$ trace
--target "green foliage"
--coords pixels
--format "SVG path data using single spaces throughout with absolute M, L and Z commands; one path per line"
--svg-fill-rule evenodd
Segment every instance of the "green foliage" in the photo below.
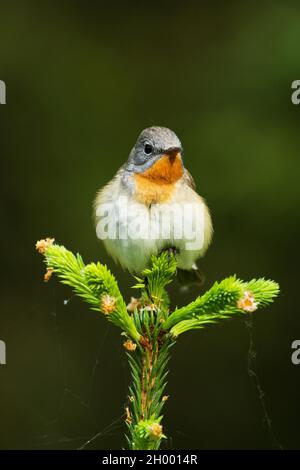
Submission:
M 216 282 L 211 289 L 191 303 L 184 307 L 177 309 L 169 316 L 164 325 L 165 330 L 170 330 L 175 325 L 182 321 L 199 318 L 203 315 L 203 321 L 206 317 L 210 318 L 212 314 L 223 314 L 225 311 L 229 314 L 235 310 L 238 300 L 243 296 L 243 284 L 234 276 L 222 280 L 220 283 Z
M 55 272 L 62 282 L 72 287 L 75 293 L 90 305 L 93 310 L 102 311 L 107 319 L 122 329 L 128 338 L 124 345 L 128 351 L 127 355 L 131 371 L 132 382 L 129 388 L 129 399 L 126 411 L 127 439 L 129 448 L 136 450 L 141 449 L 158 449 L 165 436 L 162 431 L 162 410 L 168 397 L 164 394 L 167 383 L 168 363 L 170 356 L 170 349 L 179 335 L 189 330 L 202 328 L 223 319 L 240 315 L 251 315 L 253 311 L 272 302 L 279 292 L 279 285 L 270 280 L 260 279 L 244 282 L 233 276 L 227 278 L 220 282 L 216 282 L 208 291 L 186 306 L 176 309 L 173 313 L 169 313 L 169 299 L 165 288 L 172 280 L 176 272 L 176 260 L 172 253 L 163 253 L 159 256 L 151 258 L 148 268 L 143 271 L 141 278 L 135 278 L 138 282 L 134 287 L 140 290 L 140 298 L 136 303 L 131 316 L 127 311 L 125 302 L 120 292 L 115 278 L 107 267 L 99 262 L 85 265 L 80 255 L 75 255 L 62 246 L 54 245 L 52 239 L 38 241 L 36 248 L 44 254 L 47 267 Z M 134 343 L 129 338 L 134 339 Z
M 210 324 L 231 316 L 245 314 L 250 314 L 252 310 L 245 310 L 239 307 L 238 303 L 247 292 L 252 293 L 255 304 L 253 311 L 259 306 L 265 306 L 272 302 L 279 292 L 279 285 L 273 281 L 261 279 L 243 282 L 234 276 L 230 276 L 219 283 L 217 281 L 204 295 L 200 296 L 193 302 L 184 307 L 175 310 L 167 319 L 164 324 L 164 328 L 170 331 L 172 335 L 176 337 L 183 332 L 193 329 L 198 329 L 203 328 L 206 324 Z
M 133 428 L 132 435 L 132 439 L 129 443 L 129 448 L 133 450 L 155 450 L 159 449 L 162 439 L 166 439 L 166 437 L 161 431 L 161 427 L 160 423 L 162 416 L 157 419 L 148 419 L 139 421 Z
M 75 255 L 62 246 L 56 245 L 51 245 L 46 249 L 45 256 L 47 267 L 53 269 L 63 283 L 72 287 L 74 292 L 88 303 L 93 310 L 105 313 L 101 307 L 101 300 L 105 294 L 115 300 L 115 307 L 113 311 L 105 316 L 114 324 L 122 329 L 136 341 L 139 341 L 140 336 L 136 329 L 132 317 L 128 314 L 124 300 L 119 290 L 118 285 L 114 277 L 106 266 L 99 263 L 93 263 L 85 265 L 80 254 Z
M 278 296 L 280 290 L 279 285 L 275 282 L 271 280 L 266 280 L 263 278 L 258 279 L 254 279 L 246 283 L 244 283 L 245 289 L 253 293 L 255 299 L 258 303 L 258 306 L 266 306 L 272 302 L 276 296 Z
M 136 277 L 138 283 L 133 287 L 135 288 L 142 289 L 143 299 L 148 300 L 160 306 L 164 305 L 166 307 L 169 303 L 168 297 L 165 291 L 165 287 L 172 282 L 172 280 L 176 273 L 177 265 L 176 260 L 173 253 L 164 252 L 158 257 L 152 256 L 149 265 L 151 266 L 142 272 L 143 278 Z
M 131 371 L 132 384 L 129 388 L 129 399 L 130 419 L 127 425 L 129 433 L 127 441 L 131 443 L 130 448 L 137 449 L 155 449 L 159 447 L 160 440 L 164 437 L 161 431 L 161 437 L 158 439 L 143 431 L 149 428 L 143 427 L 143 423 L 148 423 L 152 422 L 159 423 L 161 419 L 161 412 L 167 397 L 163 395 L 167 384 L 166 380 L 168 373 L 167 366 L 170 358 L 169 349 L 173 343 L 166 338 L 163 346 L 154 338 L 150 338 L 149 345 L 145 350 L 138 349 L 135 351 L 127 354 Z

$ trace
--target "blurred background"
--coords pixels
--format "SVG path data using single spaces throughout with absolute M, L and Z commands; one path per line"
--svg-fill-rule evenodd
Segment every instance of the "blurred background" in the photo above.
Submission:
M 1 164 L 1 255 L 0 338 L 7 343 L 7 364 L 0 366 L 0 448 L 7 449 L 118 449 L 125 445 L 123 415 L 128 383 L 128 371 L 120 333 L 53 279 L 47 284 L 43 283 L 44 266 L 34 247 L 36 240 L 51 235 L 60 243 L 82 254 L 86 261 L 99 260 L 109 265 L 117 277 L 124 296 L 131 298 L 133 278 L 114 264 L 96 238 L 91 205 L 97 189 L 103 186 L 124 162 L 141 129 L 154 124 L 173 128 L 184 144 L 186 165 L 194 176 L 199 193 L 206 198 L 212 213 L 215 231 L 214 241 L 201 266 L 207 277 L 205 289 L 215 281 L 234 273 L 246 280 L 260 275 L 280 282 L 281 295 L 272 306 L 254 315 L 252 329 L 240 318 L 183 335 L 174 349 L 168 387 L 169 401 L 165 410 L 166 448 L 177 449 L 228 449 L 299 448 L 300 368 L 291 363 L 291 342 L 300 338 L 298 241 L 300 188 L 299 133 L 300 108 L 291 104 L 291 82 L 299 78 L 300 5 L 290 1 L 214 2 L 161 2 L 157 5 L 138 2 L 30 1 L 24 2 L 0 1 L 0 79 L 7 83 L 7 105 L 0 106 Z M 258 391 L 250 379 L 247 365 L 251 332 L 256 353 L 256 366 L 272 428 L 267 427 Z M 182 305 L 194 299 L 197 290 L 181 296 L 175 284 L 170 290 L 174 305 Z

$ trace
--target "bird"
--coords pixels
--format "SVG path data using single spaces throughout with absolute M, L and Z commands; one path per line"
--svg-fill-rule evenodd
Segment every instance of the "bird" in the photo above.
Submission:
M 111 181 L 98 191 L 94 203 L 94 212 L 97 237 L 102 240 L 107 251 L 116 262 L 133 274 L 141 273 L 149 264 L 151 257 L 165 251 L 173 252 L 176 258 L 178 270 L 192 283 L 202 280 L 196 261 L 204 256 L 211 242 L 213 229 L 210 212 L 204 199 L 197 193 L 193 177 L 185 167 L 183 160 L 183 147 L 177 136 L 170 128 L 155 126 L 143 129 L 129 155 L 128 160 L 121 167 Z

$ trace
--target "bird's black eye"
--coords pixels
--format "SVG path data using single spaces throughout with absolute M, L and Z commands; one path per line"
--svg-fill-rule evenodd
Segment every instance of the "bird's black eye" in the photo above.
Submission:
M 146 145 L 145 143 L 144 150 L 145 154 L 149 155 L 151 154 L 153 150 L 153 146 L 151 144 L 147 143 Z

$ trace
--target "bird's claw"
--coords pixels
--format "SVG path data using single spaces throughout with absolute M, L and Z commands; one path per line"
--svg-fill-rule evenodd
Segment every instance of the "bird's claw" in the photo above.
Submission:
M 171 255 L 173 255 L 175 259 L 176 259 L 176 258 L 178 251 L 175 247 L 169 247 L 167 251 L 168 251 L 168 260 L 170 263 L 171 257 Z

